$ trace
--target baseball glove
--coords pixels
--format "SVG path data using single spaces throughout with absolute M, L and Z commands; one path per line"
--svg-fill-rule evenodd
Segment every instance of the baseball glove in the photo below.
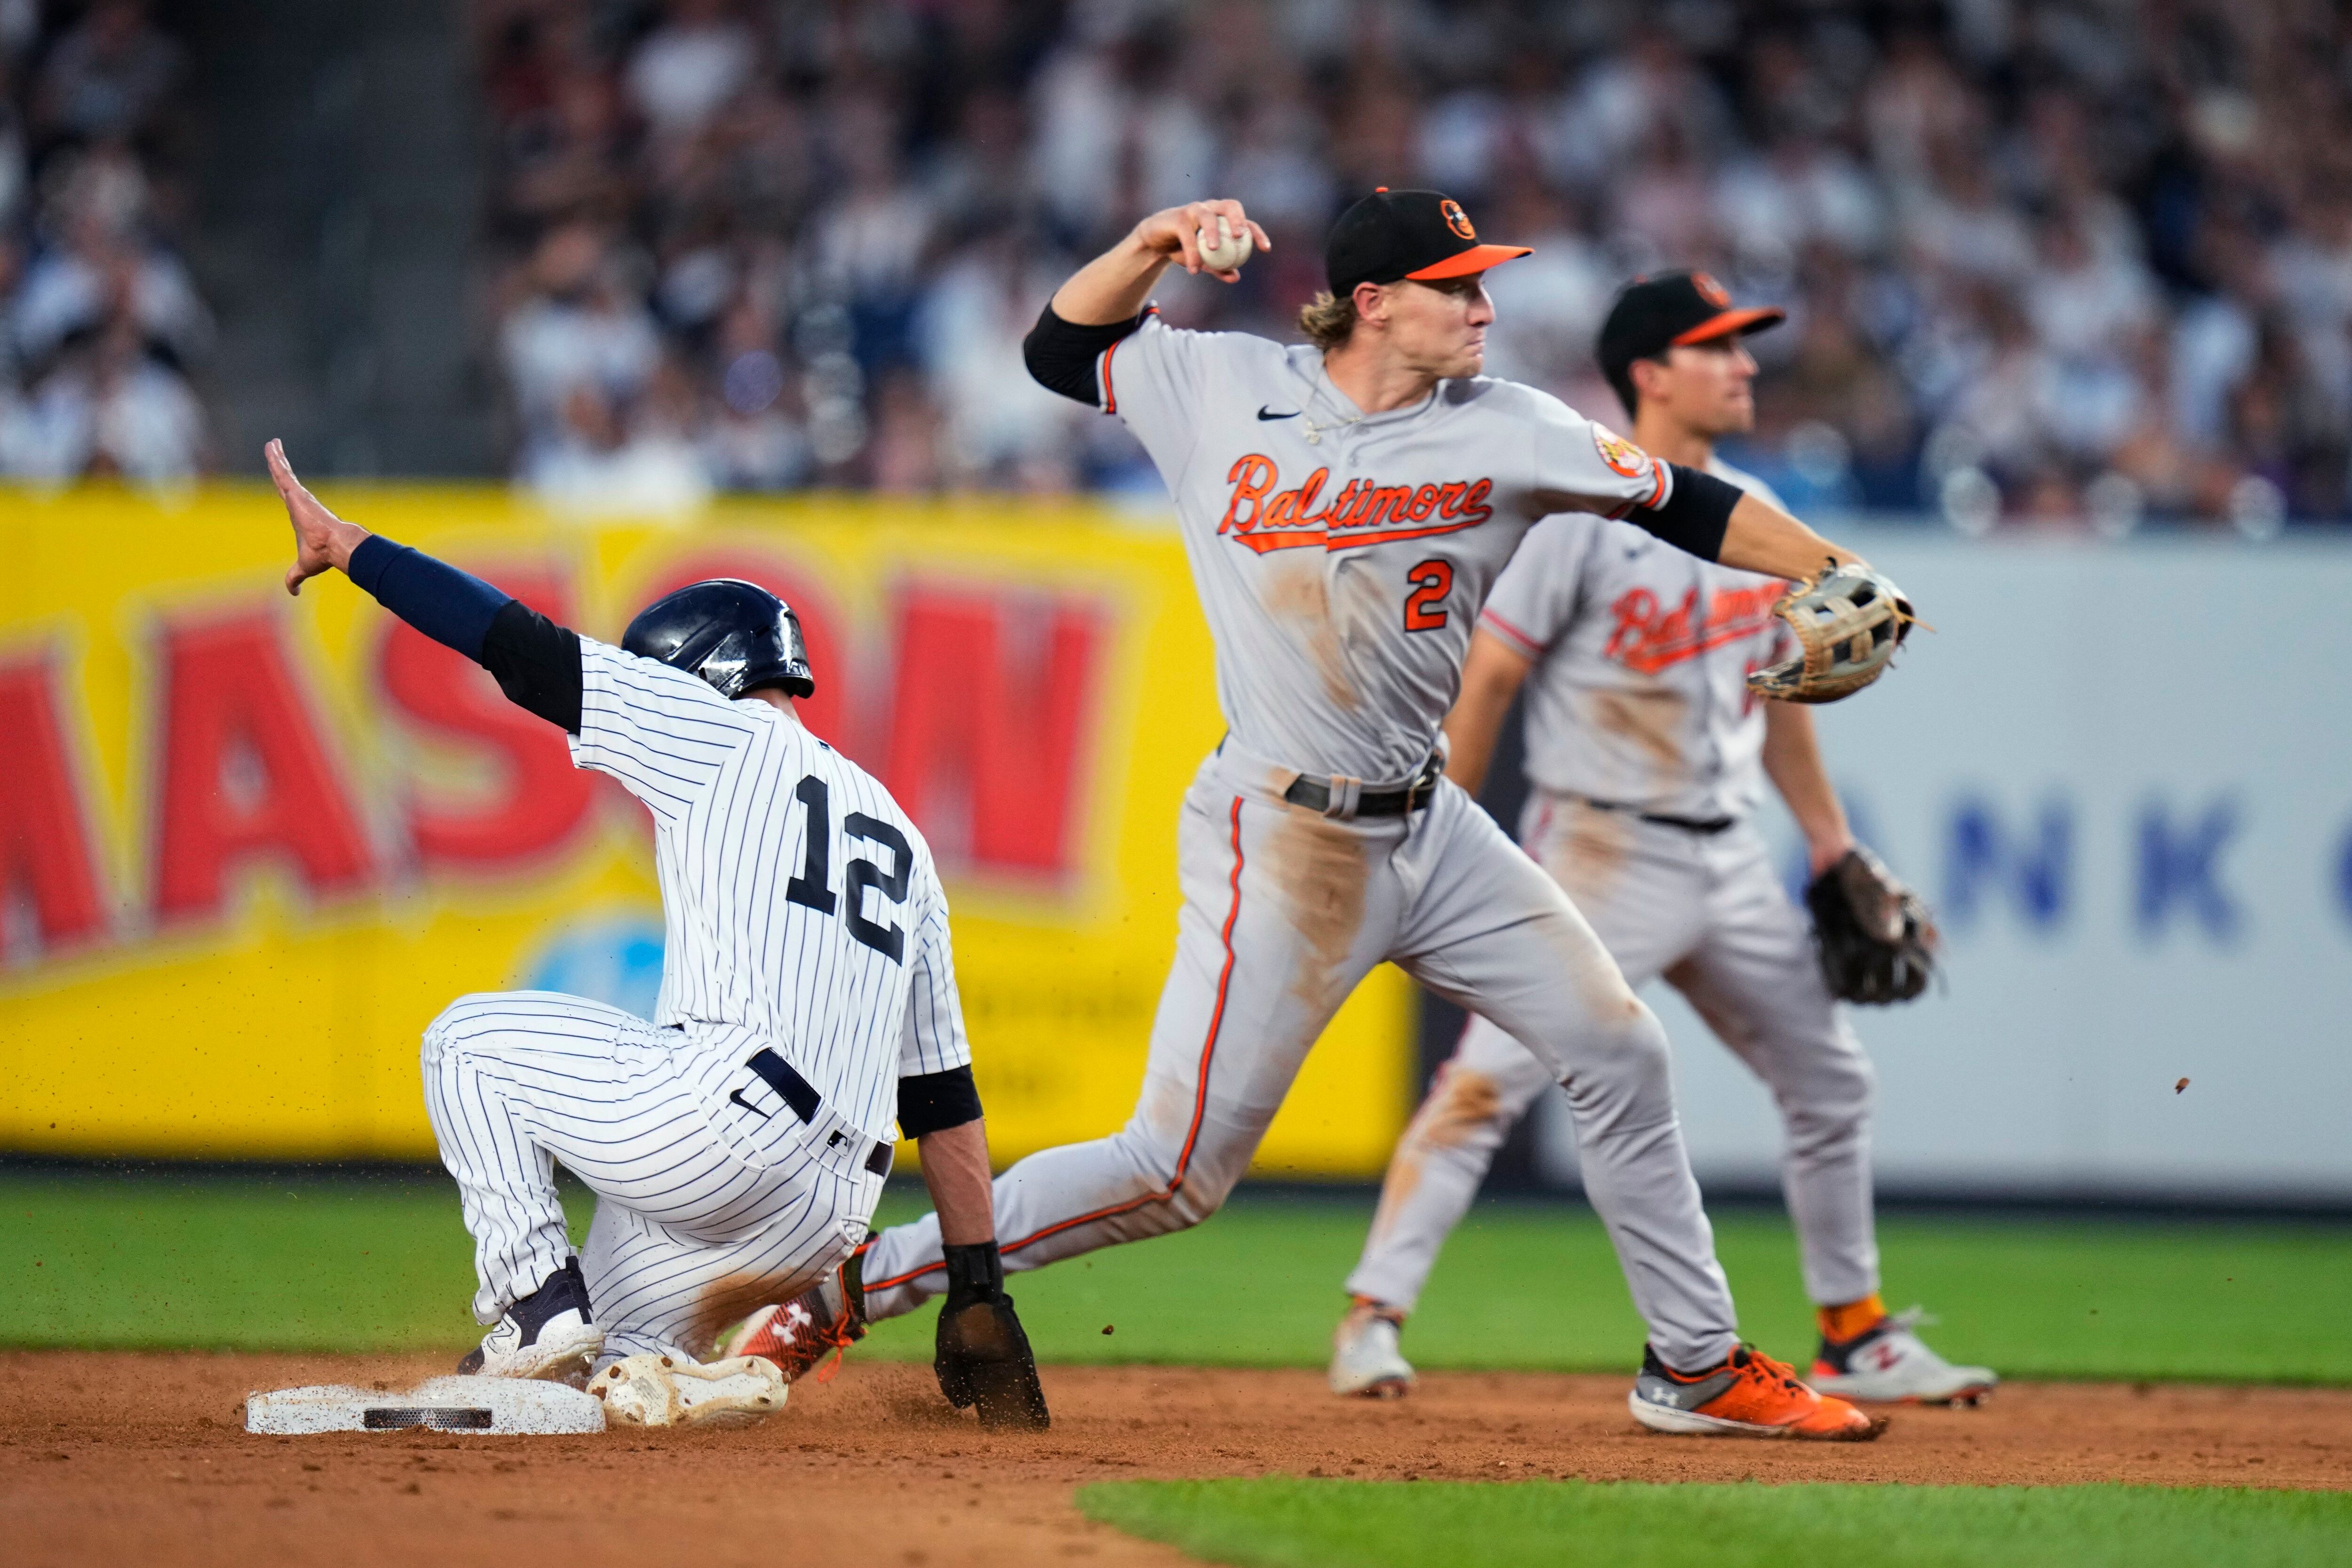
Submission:
M 1856 1003 L 1880 1005 L 1911 1000 L 1920 994 L 1934 973 L 1938 934 L 1924 904 L 1868 850 L 1857 846 L 1811 882 L 1807 893 L 1822 973 L 1829 990 L 1838 997 Z
M 937 1321 L 934 1370 L 943 1394 L 958 1409 L 975 1406 L 983 1429 L 1045 1429 L 1051 1423 L 1030 1343 L 1013 1309 L 1013 1300 L 1003 1290 L 1002 1259 L 993 1243 L 945 1247 L 949 1288 Z
M 1883 673 L 1916 618 L 1910 604 L 1890 579 L 1862 563 L 1831 564 L 1819 575 L 1795 585 L 1777 602 L 1773 611 L 1788 626 L 1799 647 L 1799 657 L 1748 675 L 1748 688 L 1761 697 L 1816 704 L 1842 699 L 1872 683 Z

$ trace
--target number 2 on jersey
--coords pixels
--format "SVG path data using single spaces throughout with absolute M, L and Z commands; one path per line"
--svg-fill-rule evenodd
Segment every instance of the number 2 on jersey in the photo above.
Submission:
M 1417 564 L 1407 573 L 1407 582 L 1414 587 L 1405 599 L 1403 626 L 1409 632 L 1441 629 L 1448 624 L 1448 614 L 1442 606 L 1453 585 L 1454 569 L 1449 562 L 1433 558 Z
M 911 848 L 902 833 L 890 824 L 860 813 L 850 813 L 842 823 L 845 837 L 877 844 L 891 853 L 891 868 L 887 874 L 872 860 L 858 857 L 849 860 L 845 877 L 848 902 L 844 923 L 853 938 L 896 963 L 903 963 L 904 931 L 900 927 L 867 919 L 864 909 L 866 889 L 877 890 L 890 904 L 903 903 L 911 879 Z M 828 787 L 824 780 L 811 774 L 803 778 L 793 793 L 807 811 L 806 845 L 802 869 L 787 883 L 786 900 L 830 917 L 836 912 L 836 899 L 829 885 L 832 834 Z

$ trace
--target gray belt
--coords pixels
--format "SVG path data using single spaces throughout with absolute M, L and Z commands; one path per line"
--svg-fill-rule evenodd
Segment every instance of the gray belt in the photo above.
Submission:
M 1285 793 L 1284 800 L 1339 820 L 1404 816 L 1426 806 L 1443 775 L 1444 764 L 1442 754 L 1433 752 L 1417 774 L 1402 787 L 1365 791 L 1360 779 L 1340 775 L 1328 777 L 1301 773 Z

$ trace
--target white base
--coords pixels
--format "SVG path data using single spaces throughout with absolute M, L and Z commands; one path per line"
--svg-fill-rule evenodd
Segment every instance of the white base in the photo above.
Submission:
M 446 1376 L 432 1379 L 406 1393 L 375 1392 L 347 1385 L 318 1385 L 249 1394 L 246 1402 L 247 1431 L 272 1435 L 303 1435 L 333 1432 L 428 1429 L 485 1436 L 602 1433 L 606 1428 L 603 1404 L 586 1393 L 552 1382 L 473 1376 Z

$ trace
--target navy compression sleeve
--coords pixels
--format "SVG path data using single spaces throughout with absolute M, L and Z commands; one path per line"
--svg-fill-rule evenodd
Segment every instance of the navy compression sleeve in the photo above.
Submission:
M 578 634 L 554 623 L 484 581 L 415 550 L 373 534 L 354 550 L 346 572 L 353 582 L 417 630 L 489 669 L 509 700 L 576 735 L 582 725 L 583 678 Z
M 478 578 L 415 550 L 373 533 L 353 551 L 346 572 L 353 583 L 374 596 L 383 606 L 428 637 L 479 663 L 493 618 L 510 600 L 510 596 Z
M 1667 500 L 1656 510 L 1636 507 L 1625 519 L 1668 543 L 1705 561 L 1717 561 L 1730 515 L 1744 491 L 1706 471 L 1672 463 L 1673 485 Z

